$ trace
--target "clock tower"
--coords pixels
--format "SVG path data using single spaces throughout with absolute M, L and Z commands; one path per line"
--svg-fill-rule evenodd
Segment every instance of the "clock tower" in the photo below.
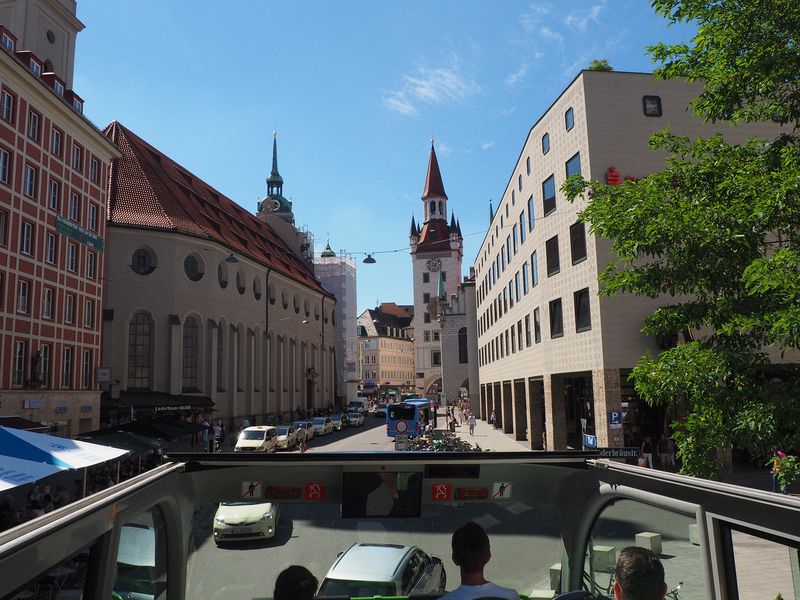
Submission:
M 447 301 L 456 294 L 460 282 L 463 251 L 463 241 L 459 224 L 452 212 L 448 224 L 447 215 L 447 196 L 445 192 L 433 141 L 432 142 L 424 190 L 421 198 L 423 206 L 421 226 L 412 215 L 409 239 L 413 270 L 414 316 L 412 321 L 415 350 L 416 391 L 432 398 L 442 390 L 442 372 L 441 321 L 443 317 L 440 304 Z

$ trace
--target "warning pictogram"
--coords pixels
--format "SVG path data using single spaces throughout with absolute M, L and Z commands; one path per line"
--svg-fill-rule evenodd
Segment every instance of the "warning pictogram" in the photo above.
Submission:
M 448 483 L 433 483 L 431 490 L 431 499 L 435 501 L 449 501 L 451 498 L 452 489 L 452 485 Z
M 262 482 L 258 481 L 243 481 L 241 487 L 241 497 L 244 499 L 251 499 L 260 498 L 262 493 Z
M 497 482 L 493 484 L 492 497 L 496 499 L 506 499 L 511 497 L 512 493 L 512 482 Z
M 395 429 L 397 433 L 404 434 L 408 431 L 408 424 L 405 420 L 399 419 L 395 425 Z
M 304 496 L 306 500 L 324 500 L 325 494 L 325 485 L 318 483 L 306 483 L 305 486 L 305 496 Z

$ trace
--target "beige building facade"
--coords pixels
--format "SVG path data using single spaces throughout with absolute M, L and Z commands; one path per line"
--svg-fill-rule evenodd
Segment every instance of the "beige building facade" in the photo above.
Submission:
M 593 236 L 577 217 L 587 201 L 567 202 L 559 189 L 571 173 L 614 184 L 626 178 L 639 178 L 663 168 L 665 156 L 648 150 L 648 139 L 655 131 L 669 126 L 673 132 L 690 136 L 723 133 L 728 141 L 741 141 L 751 135 L 775 133 L 769 124 L 732 128 L 725 124 L 704 124 L 687 109 L 701 87 L 681 80 L 659 81 L 649 74 L 582 71 L 529 131 L 475 262 L 481 415 L 495 411 L 501 428 L 536 449 L 581 448 L 583 433 L 596 435 L 598 446 L 639 445 L 640 436 L 661 433 L 665 416 L 640 403 L 626 375 L 645 352 L 659 353 L 661 341 L 640 332 L 646 317 L 659 305 L 659 301 L 629 296 L 598 298 L 598 274 L 612 259 L 609 241 Z
M 414 392 L 415 356 L 415 345 L 409 334 L 409 329 L 412 319 L 411 312 L 394 303 L 384 303 L 374 309 L 368 309 L 358 317 L 357 324 L 359 334 L 362 386 L 363 392 L 370 395 L 383 396 Z

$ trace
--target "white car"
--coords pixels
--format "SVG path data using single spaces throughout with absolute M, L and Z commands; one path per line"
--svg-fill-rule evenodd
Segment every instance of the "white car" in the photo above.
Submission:
M 311 440 L 314 436 L 314 429 L 313 424 L 310 420 L 308 421 L 295 421 L 292 425 L 296 430 L 302 427 L 306 429 L 306 441 Z
M 314 434 L 317 435 L 327 435 L 333 431 L 333 424 L 330 417 L 316 417 L 312 419 Z
M 342 429 L 351 425 L 347 414 L 342 413 L 340 414 L 335 414 L 331 416 L 332 425 L 335 430 L 341 431 Z
M 235 501 L 237 502 L 221 502 L 215 514 L 213 524 L 213 535 L 216 545 L 229 541 L 240 541 L 266 539 L 273 538 L 277 530 L 279 517 L 279 508 L 277 503 L 267 502 Z
M 297 445 L 296 431 L 294 427 L 289 425 L 280 425 L 276 427 L 277 433 L 277 449 L 290 449 Z
M 347 415 L 349 423 L 349 426 L 353 427 L 365 425 L 364 424 L 365 421 L 363 413 L 352 412 Z
M 277 448 L 277 432 L 275 427 L 271 426 L 252 426 L 243 430 L 239 435 L 233 451 L 242 452 L 275 452 Z
M 330 568 L 320 587 L 317 598 L 333 596 L 342 597 L 387 596 L 409 596 L 413 593 L 420 594 L 439 594 L 445 591 L 446 583 L 445 569 L 440 559 L 429 555 L 418 547 L 392 544 L 379 544 L 357 543 L 340 555 Z

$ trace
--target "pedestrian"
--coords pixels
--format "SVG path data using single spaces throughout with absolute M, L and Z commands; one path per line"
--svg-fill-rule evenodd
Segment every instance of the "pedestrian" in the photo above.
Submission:
M 470 414 L 468 418 L 468 422 L 469 430 L 470 435 L 474 435 L 474 432 L 476 424 L 476 419 L 474 415 L 475 414 Z
M 667 470 L 669 466 L 669 447 L 667 438 L 665 434 L 661 434 L 660 438 L 657 444 L 657 448 L 659 457 L 659 462 L 662 469 Z
M 201 430 L 203 446 L 204 448 L 208 448 L 209 437 L 209 433 L 210 425 L 207 419 L 205 417 L 201 424 Z
M 297 431 L 297 437 L 296 435 L 298 445 L 301 453 L 305 453 L 307 448 L 307 432 L 305 427 L 299 427 Z
M 653 448 L 652 439 L 650 436 L 646 436 L 642 444 L 641 449 L 641 456 L 644 460 L 648 468 L 653 468 Z M 644 464 L 639 466 L 645 466 Z
M 495 430 L 496 428 L 497 430 L 497 421 L 496 414 L 495 410 L 492 410 L 490 416 L 490 422 Z

